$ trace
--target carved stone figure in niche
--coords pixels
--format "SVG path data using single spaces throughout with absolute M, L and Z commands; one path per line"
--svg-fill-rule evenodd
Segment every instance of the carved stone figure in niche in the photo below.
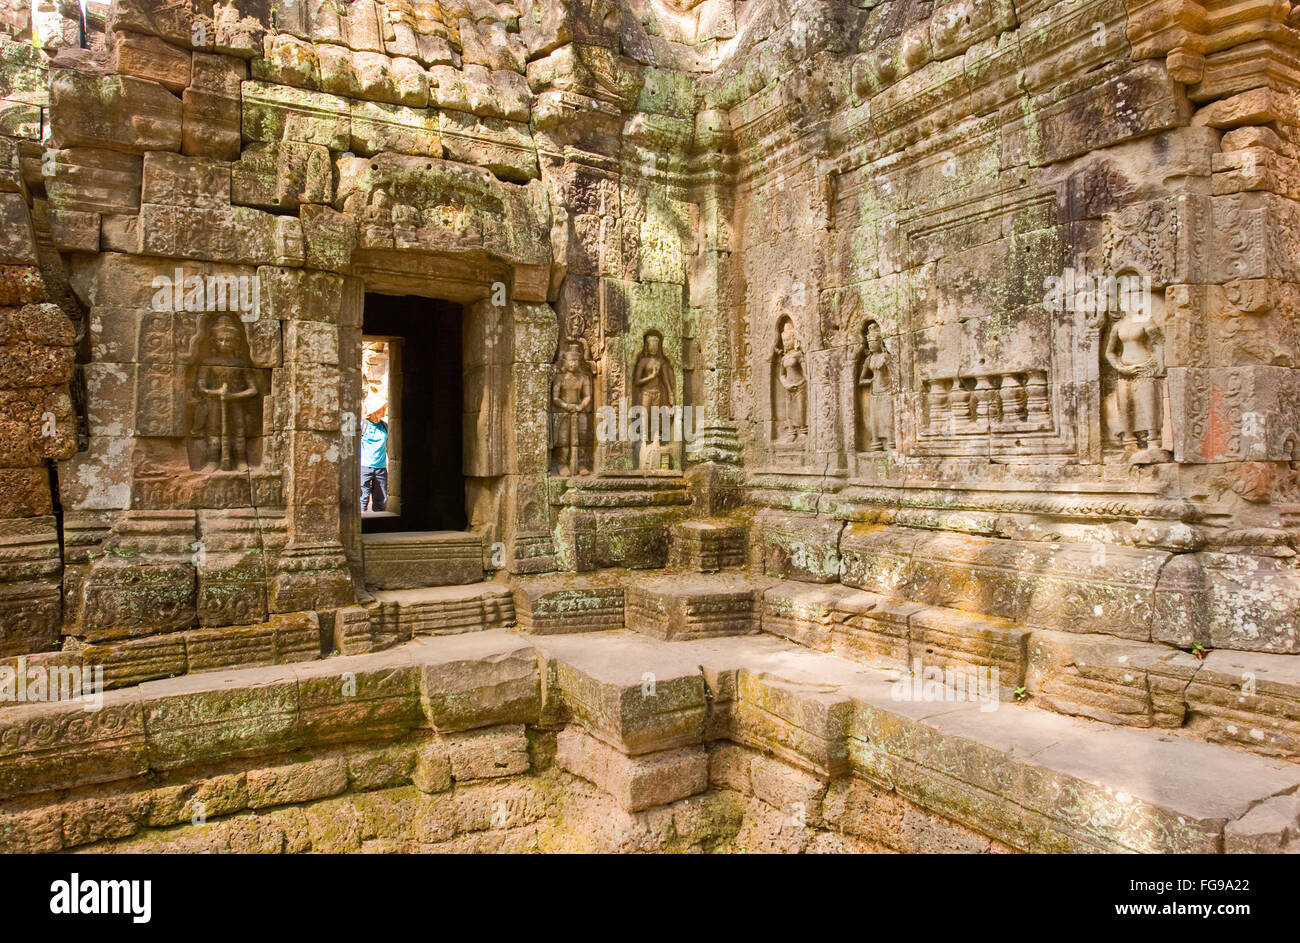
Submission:
M 672 366 L 662 349 L 662 334 L 655 329 L 644 333 L 643 348 L 635 364 L 632 380 L 635 403 L 645 410 L 646 431 L 643 437 L 644 441 L 649 441 L 650 417 L 654 409 L 674 406 L 674 392 L 675 380 Z
M 891 449 L 894 445 L 893 414 L 894 373 L 879 324 L 870 320 L 865 322 L 863 330 L 864 342 L 856 380 L 857 394 L 857 427 L 858 447 L 859 451 L 879 451 Z
M 561 351 L 551 391 L 552 415 L 552 444 L 556 469 L 559 475 L 588 475 L 591 471 L 586 456 L 590 444 L 593 389 L 592 375 L 584 363 L 581 347 L 567 342 Z
M 248 466 L 247 444 L 249 436 L 259 431 L 261 390 L 257 370 L 252 366 L 247 342 L 242 325 L 233 314 L 220 314 L 210 322 L 200 340 L 195 360 L 190 367 L 187 387 L 190 416 L 189 430 L 201 459 L 202 471 L 246 470 Z
M 772 361 L 772 404 L 774 424 L 774 441 L 779 444 L 794 444 L 803 440 L 807 433 L 807 377 L 805 367 L 805 358 L 799 343 L 793 321 L 787 316 L 780 319 L 777 340 L 773 348 Z
M 1163 389 L 1165 372 L 1163 362 L 1162 333 L 1147 311 L 1126 306 L 1110 327 L 1104 349 L 1105 360 L 1113 372 L 1113 419 L 1116 425 L 1111 431 L 1113 439 L 1129 454 L 1129 461 L 1134 464 L 1145 464 L 1170 460 L 1171 454 L 1160 447 L 1163 412 Z

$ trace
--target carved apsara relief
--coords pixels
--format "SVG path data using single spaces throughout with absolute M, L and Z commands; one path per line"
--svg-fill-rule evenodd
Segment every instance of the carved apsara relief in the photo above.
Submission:
M 772 349 L 771 360 L 772 441 L 778 445 L 798 445 L 807 438 L 807 411 L 808 399 L 806 358 L 800 344 L 793 320 L 786 314 L 777 323 L 777 337 Z
M 1110 313 L 1103 343 L 1103 385 L 1107 398 L 1106 445 L 1109 450 L 1120 449 L 1131 464 L 1146 464 L 1169 461 L 1172 453 L 1162 447 L 1165 405 L 1167 395 L 1164 359 L 1164 336 L 1159 317 L 1164 305 L 1156 300 L 1162 296 L 1148 292 L 1121 292 L 1118 305 Z
M 867 320 L 862 327 L 863 341 L 856 372 L 856 423 L 857 448 L 859 452 L 888 451 L 895 446 L 893 399 L 896 388 L 896 370 L 889 352 L 885 346 L 880 325 L 875 320 Z
M 261 433 L 262 379 L 251 361 L 248 343 L 242 323 L 235 315 L 224 313 L 212 316 L 203 327 L 195 354 L 187 371 L 187 406 L 191 467 L 206 472 L 249 469 L 249 440 Z
M 560 346 L 550 395 L 551 415 L 552 470 L 562 476 L 591 474 L 592 424 L 596 366 L 590 357 L 589 345 L 583 335 L 585 326 L 581 316 L 574 314 L 566 321 L 566 336 Z
M 641 407 L 644 425 L 640 439 L 637 464 L 639 468 L 649 470 L 663 470 L 672 468 L 674 449 L 666 440 L 671 432 L 672 422 L 663 423 L 661 410 L 674 407 L 675 372 L 663 349 L 663 337 L 660 331 L 652 329 L 644 333 L 642 349 L 634 366 L 631 385 L 634 405 Z

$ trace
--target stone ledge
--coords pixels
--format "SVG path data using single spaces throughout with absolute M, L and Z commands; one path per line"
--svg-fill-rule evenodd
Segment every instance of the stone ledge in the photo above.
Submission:
M 449 531 L 365 534 L 362 538 L 365 583 L 383 590 L 403 590 L 482 582 L 484 576 L 482 539 L 477 534 Z
M 521 725 L 571 722 L 557 747 L 559 763 L 611 791 L 625 810 L 667 802 L 707 788 L 706 730 L 714 713 L 727 719 L 715 732 L 752 751 L 725 769 L 717 758 L 732 746 L 714 745 L 714 780 L 761 798 L 773 808 L 799 805 L 810 824 L 828 816 L 821 783 L 859 782 L 873 804 L 906 802 L 889 813 L 928 817 L 955 850 L 1210 852 L 1291 846 L 1296 826 L 1283 799 L 1300 790 L 1300 767 L 1153 730 L 1124 729 L 1013 704 L 909 701 L 890 676 L 776 638 L 751 636 L 660 643 L 626 632 L 526 640 L 500 631 L 416 640 L 385 652 L 298 664 L 205 673 L 106 694 L 105 710 L 91 716 L 68 704 L 22 706 L 0 714 L 0 776 L 9 845 L 38 846 L 45 841 L 40 809 L 51 808 L 75 820 L 63 829 L 80 843 L 112 837 L 74 821 L 110 800 L 133 822 L 148 817 L 122 788 L 133 778 L 157 770 L 165 783 L 201 780 L 231 763 L 283 772 L 212 788 L 232 810 L 266 783 L 265 800 L 333 794 L 341 788 L 412 781 L 443 789 L 458 764 L 464 779 L 497 770 L 478 767 L 484 738 L 502 744 L 505 771 L 523 767 L 528 753 Z M 321 755 L 317 766 L 286 765 L 283 757 L 293 749 L 408 738 L 431 726 L 450 739 L 424 760 L 395 754 L 341 767 Z M 648 670 L 655 678 L 655 697 L 681 693 L 680 708 L 646 712 L 627 699 Z M 56 793 L 77 788 L 80 806 L 60 806 Z
M 689 520 L 673 525 L 669 538 L 669 568 L 707 573 L 745 567 L 748 555 L 746 527 L 742 524 L 726 520 Z
M 547 718 L 580 722 L 591 734 L 630 755 L 701 743 L 707 733 L 710 697 L 699 664 L 675 652 L 666 652 L 652 641 L 632 632 L 602 634 L 600 646 L 584 644 L 592 636 L 552 637 L 538 641 L 538 651 L 547 661 L 545 692 Z
M 761 606 L 761 627 L 764 632 L 791 640 L 818 651 L 829 652 L 832 647 L 832 635 L 840 602 L 849 597 L 862 595 L 853 589 L 836 584 L 825 585 L 787 581 L 771 587 L 763 592 Z
M 96 642 L 80 648 L 22 656 L 26 670 L 77 667 L 89 673 L 102 667 L 104 690 L 113 690 L 151 681 L 202 671 L 293 663 L 321 658 L 320 618 L 314 611 L 275 615 L 259 624 L 197 629 L 115 641 Z M 19 656 L 0 659 L 0 666 L 17 671 Z M 0 700 L 0 710 L 13 702 Z
M 554 575 L 518 578 L 512 582 L 515 611 L 520 627 L 531 634 L 545 635 L 564 633 L 597 631 L 622 628 L 624 624 L 624 589 L 616 575 L 605 573 L 574 575 Z
M 540 705 L 537 658 L 532 649 L 507 632 L 492 631 L 438 640 L 443 643 L 430 650 L 423 639 L 379 653 L 339 657 L 293 665 L 203 672 L 104 694 L 102 710 L 87 712 L 79 701 L 21 705 L 0 712 L 0 796 L 5 797 L 119 780 L 153 771 L 205 765 L 250 756 L 271 755 L 314 744 L 357 742 L 396 736 L 432 724 L 447 732 L 503 723 L 536 722 Z
M 510 625 L 515 621 L 514 601 L 509 589 L 502 584 L 475 582 L 466 585 L 436 586 L 408 589 L 378 591 L 373 595 L 378 605 L 371 609 L 372 632 L 377 638 L 404 641 L 423 635 L 457 634 Z
M 1033 703 L 1060 713 L 1079 715 L 1118 726 L 1182 728 L 1187 711 L 1185 699 L 1189 682 L 1203 666 L 1193 655 L 1162 645 L 1115 639 L 1109 636 L 1034 631 L 1030 638 L 1026 686 Z
M 758 630 L 758 606 L 761 593 L 773 583 L 769 579 L 754 579 L 740 574 L 690 575 L 641 576 L 628 581 L 625 598 L 627 628 L 660 639 L 688 639 L 722 635 L 748 634 Z
M 1295 656 L 1225 651 L 1214 651 L 1207 656 L 1185 688 L 1189 728 L 1212 742 L 1230 743 L 1266 755 L 1300 761 L 1300 667 Z

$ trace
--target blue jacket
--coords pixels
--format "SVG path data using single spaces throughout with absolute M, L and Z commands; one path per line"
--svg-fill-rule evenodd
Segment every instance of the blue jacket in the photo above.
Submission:
M 361 466 L 368 467 L 386 468 L 387 460 L 387 448 L 388 428 L 385 422 L 375 422 L 365 419 L 362 423 L 362 430 L 360 452 Z

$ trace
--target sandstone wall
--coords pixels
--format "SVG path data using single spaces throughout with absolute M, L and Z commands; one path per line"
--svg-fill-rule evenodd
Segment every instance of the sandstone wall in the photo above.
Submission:
M 723 60 L 701 83 L 701 115 L 711 115 L 735 177 L 715 232 L 730 250 L 703 309 L 727 337 L 720 360 L 754 504 L 769 507 L 753 530 L 755 565 L 771 573 L 852 585 L 1060 629 L 1256 651 L 1297 652 L 1292 526 L 1297 393 L 1292 218 L 1293 87 L 1270 63 L 1287 61 L 1298 38 L 1283 7 L 1205 9 L 1178 3 L 749 3 Z M 1152 327 L 1139 339 L 1151 361 L 1137 380 L 1119 372 L 1108 356 L 1131 325 L 1113 294 L 1106 311 L 1070 301 L 1085 277 L 1137 277 Z M 792 323 L 807 378 L 804 429 L 783 435 L 777 350 L 784 321 Z M 874 390 L 862 380 L 877 337 Z
M 226 626 L 271 626 L 277 613 L 317 612 L 326 641 L 357 598 L 362 553 L 355 502 L 355 420 L 360 408 L 359 348 L 363 293 L 372 291 L 440 298 L 465 304 L 466 500 L 487 570 L 542 571 L 561 566 L 664 563 L 667 527 L 688 501 L 680 484 L 646 510 L 636 474 L 587 498 L 561 498 L 579 479 L 551 484 L 550 387 L 559 340 L 581 341 L 599 367 L 598 403 L 618 404 L 647 332 L 657 331 L 676 370 L 674 402 L 690 395 L 693 334 L 683 327 L 690 218 L 684 167 L 694 133 L 694 81 L 731 27 L 666 10 L 671 29 L 657 27 L 658 13 L 573 4 L 244 3 L 174 5 L 125 0 L 112 6 L 87 45 L 33 38 L 29 22 L 9 24 L 4 80 L 7 262 L 38 267 L 78 331 L 75 373 L 12 379 L 14 388 L 50 396 L 61 383 L 82 394 L 80 449 L 69 454 L 67 394 L 53 407 L 63 430 L 35 453 L 3 458 L 46 491 L 44 458 L 59 458 L 61 517 L 30 539 L 26 514 L 49 517 L 48 500 L 10 513 L 15 562 L 11 598 L 41 600 L 5 649 L 12 654 L 96 644 L 128 661 L 149 660 L 134 640 L 161 637 L 174 653 L 184 631 Z M 245 400 L 205 410 L 198 388 L 223 355 L 233 359 Z M 636 457 L 623 442 L 594 456 L 597 470 L 635 472 Z M 233 320 L 214 298 L 214 285 L 258 302 Z M 222 332 L 231 334 L 229 355 L 215 353 Z M 13 304 L 44 300 L 37 288 Z

